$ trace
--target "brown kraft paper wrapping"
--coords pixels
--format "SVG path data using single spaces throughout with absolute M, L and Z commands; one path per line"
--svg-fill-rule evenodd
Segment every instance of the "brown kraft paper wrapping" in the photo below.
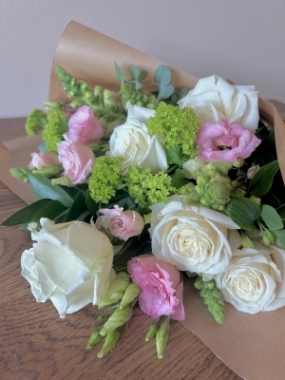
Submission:
M 193 287 L 192 282 L 188 281 L 185 285 L 184 296 L 184 303 L 186 311 L 186 318 L 181 324 L 198 336 L 226 365 L 243 378 L 249 380 L 283 380 L 285 376 L 285 307 L 273 312 L 264 312 L 253 316 L 248 314 L 239 312 L 230 305 L 226 304 L 226 313 L 224 325 L 218 325 L 211 317 L 198 293 Z M 148 71 L 151 77 L 158 65 L 162 64 L 163 62 L 78 23 L 71 21 L 65 30 L 58 44 L 52 68 L 50 86 L 50 101 L 68 101 L 56 76 L 55 67 L 60 66 L 77 79 L 86 81 L 90 86 L 99 85 L 106 88 L 113 89 L 119 89 L 118 79 L 114 69 L 114 62 L 124 69 L 133 64 Z M 24 166 L 23 158 L 28 163 L 29 153 L 35 150 L 39 141 L 35 138 L 28 138 L 24 149 L 19 150 L 24 144 L 17 139 L 4 144 L 9 151 L 1 152 L 7 159 L 10 154 L 10 161 L 5 168 L 0 167 L 1 178 L 8 187 L 28 203 L 35 199 L 29 187 L 19 190 L 21 183 L 17 182 L 17 187 L 7 180 L 8 172 L 8 166 Z M 273 105 L 263 99 L 259 99 L 260 114 L 274 125 L 276 137 L 278 158 L 283 178 L 285 181 L 285 142 L 284 123 Z M 173 75 L 173 83 L 177 86 L 194 87 L 198 79 L 188 74 L 171 68 Z

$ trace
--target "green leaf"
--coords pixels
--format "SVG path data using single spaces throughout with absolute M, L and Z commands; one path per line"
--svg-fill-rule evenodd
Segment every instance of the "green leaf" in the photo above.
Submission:
M 276 210 L 278 214 L 281 218 L 283 220 L 285 220 L 285 202 L 284 204 L 277 208 Z
M 283 229 L 281 230 L 276 230 L 272 232 L 276 235 L 279 245 L 280 244 L 283 249 L 285 249 L 285 230 Z
M 225 209 L 226 213 L 234 222 L 240 226 L 240 228 L 245 230 L 250 231 L 256 230 L 256 227 L 254 223 L 260 216 L 260 206 L 250 200 L 246 198 L 238 197 L 232 197 L 230 201 L 226 205 Z
M 89 212 L 92 216 L 96 216 L 97 212 L 99 208 L 99 205 L 91 198 L 89 190 L 88 190 L 86 194 L 86 198 L 85 201 L 87 208 Z
M 159 92 L 157 97 L 157 101 L 159 101 L 161 99 L 166 99 L 170 97 L 173 93 L 174 89 L 174 86 L 171 84 L 167 84 L 169 85 L 163 85 L 159 88 Z
M 120 81 L 120 83 L 124 83 L 126 81 L 126 77 L 124 72 L 116 63 L 115 61 L 115 67 L 116 73 Z
M 266 224 L 269 229 L 274 231 L 277 230 L 283 229 L 283 225 L 281 217 L 279 216 L 277 212 L 272 206 L 268 205 L 262 205 L 261 210 L 261 216 L 263 220 Z
M 171 147 L 165 148 L 167 159 L 168 163 L 171 164 L 182 165 L 183 159 L 182 151 L 180 147 L 176 146 L 175 147 Z
M 273 183 L 274 178 L 279 169 L 279 165 L 277 160 L 275 160 L 265 165 L 259 169 L 251 181 L 250 186 L 249 184 L 248 194 L 251 195 L 258 197 L 261 197 L 266 194 L 270 189 Z
M 31 220 L 46 204 L 50 203 L 50 199 L 41 199 L 29 205 L 15 213 L 5 220 L 2 224 L 2 225 L 6 226 L 10 226 L 27 223 L 31 221 Z
M 171 177 L 172 179 L 172 185 L 178 189 L 179 188 L 186 184 L 188 181 L 187 182 L 185 171 L 183 169 L 177 168 L 174 173 Z
M 52 220 L 56 219 L 59 216 L 67 209 L 67 207 L 63 205 L 63 204 L 56 200 L 49 200 L 49 203 L 47 204 L 35 215 L 33 217 L 30 222 L 34 222 L 39 223 L 40 219 L 44 217 L 44 218 L 48 218 Z
M 77 220 L 80 215 L 87 210 L 87 206 L 85 202 L 85 197 L 83 193 L 79 191 L 75 198 L 72 205 L 68 211 L 68 212 L 65 218 L 65 222 L 71 221 L 73 220 Z
M 167 85 L 170 83 L 172 74 L 171 75 L 171 71 L 167 66 L 163 65 L 160 65 L 156 70 L 154 74 L 155 83 L 160 86 L 163 85 Z
M 129 68 L 130 71 L 132 76 L 132 79 L 136 81 L 138 78 L 138 76 L 140 72 L 138 68 L 134 65 L 130 65 Z
M 29 176 L 29 184 L 31 185 L 32 189 L 37 196 L 41 199 L 46 199 L 57 200 L 67 207 L 71 206 L 74 200 L 58 185 L 52 185 L 50 179 L 42 175 L 30 173 Z
M 141 71 L 138 76 L 137 79 L 138 81 L 142 81 L 146 78 L 148 74 L 147 71 L 143 70 L 145 71 Z

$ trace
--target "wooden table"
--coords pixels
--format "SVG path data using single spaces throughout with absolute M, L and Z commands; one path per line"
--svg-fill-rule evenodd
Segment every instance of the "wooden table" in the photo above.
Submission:
M 156 356 L 155 342 L 144 343 L 144 338 L 151 320 L 137 308 L 127 330 L 124 330 L 118 344 L 113 353 L 100 360 L 96 358 L 100 347 L 95 347 L 91 352 L 85 349 L 86 342 L 92 330 L 92 325 L 98 309 L 90 305 L 75 314 L 69 315 L 64 319 L 59 318 L 56 310 L 50 302 L 37 303 L 31 293 L 29 283 L 21 276 L 20 260 L 22 251 L 31 246 L 30 236 L 16 227 L 0 227 L 0 290 L 0 307 L 1 325 L 0 380 L 45 380 L 54 379 L 83 380 L 87 379 L 106 380 L 134 380 L 161 380 L 239 380 L 240 378 L 228 368 L 194 335 L 177 322 L 171 324 L 170 340 L 163 360 L 158 360 Z M 0 181 L 0 198 L 1 222 L 13 213 L 23 207 L 24 203 Z M 24 119 L 0 119 L 0 140 L 6 140 L 24 135 Z

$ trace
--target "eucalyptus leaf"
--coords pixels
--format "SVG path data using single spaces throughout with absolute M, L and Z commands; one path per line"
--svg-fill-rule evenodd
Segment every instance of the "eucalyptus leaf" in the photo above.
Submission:
M 273 183 L 274 178 L 279 169 L 279 165 L 277 160 L 275 160 L 267 164 L 260 168 L 254 176 L 249 186 L 248 193 L 250 195 L 256 196 L 257 197 L 261 197 L 266 194 L 267 194 L 271 187 Z
M 138 81 L 142 81 L 146 78 L 148 74 L 147 71 L 143 70 L 145 71 L 141 71 L 138 76 L 137 79 Z
M 167 84 L 169 85 L 162 85 L 159 89 L 158 95 L 157 97 L 157 101 L 162 100 L 160 99 L 165 99 L 169 98 L 172 95 L 174 90 L 174 86 L 171 84 Z
M 263 220 L 266 224 L 269 229 L 274 231 L 277 230 L 283 229 L 283 223 L 281 218 L 273 207 L 269 205 L 262 205 L 261 210 L 261 216 Z
M 126 77 L 124 71 L 118 66 L 116 62 L 115 63 L 115 70 L 118 77 L 120 81 L 120 83 L 124 83 L 126 81 Z
M 281 230 L 276 230 L 272 232 L 276 235 L 278 243 L 280 244 L 283 249 L 285 249 L 285 230 L 283 229 Z
M 48 151 L 46 147 L 46 142 L 44 141 L 39 145 L 37 146 L 39 147 L 37 147 L 40 152 L 44 153 L 48 153 Z
M 130 71 L 132 76 L 132 79 L 136 81 L 138 78 L 138 76 L 140 72 L 138 68 L 134 65 L 130 65 L 129 68 Z
M 52 201 L 49 199 L 41 199 L 25 207 L 12 215 L 3 222 L 2 225 L 7 226 L 11 226 L 20 224 L 24 224 L 30 222 L 33 217 L 46 205 L 50 203 Z
M 29 176 L 29 183 L 32 189 L 37 196 L 41 199 L 46 199 L 57 200 L 63 204 L 64 206 L 69 207 L 72 205 L 73 201 L 69 194 L 62 189 L 59 185 L 52 185 L 50 179 L 42 175 L 30 173 Z
M 252 231 L 256 229 L 255 222 L 260 216 L 260 206 L 253 202 L 247 198 L 239 197 L 232 197 L 230 201 L 226 205 L 225 209 L 226 213 L 236 224 L 240 226 L 240 228 L 248 231 Z
M 163 65 L 159 65 L 154 74 L 155 83 L 160 86 L 163 85 L 167 85 L 170 83 L 172 74 L 171 75 L 171 71 L 167 66 Z

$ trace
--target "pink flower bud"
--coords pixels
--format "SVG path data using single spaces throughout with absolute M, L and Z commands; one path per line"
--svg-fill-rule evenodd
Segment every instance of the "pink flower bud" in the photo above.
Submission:
M 58 163 L 58 159 L 56 154 L 54 153 L 44 153 L 40 152 L 36 153 L 34 152 L 35 153 L 31 153 L 32 158 L 31 161 L 28 166 L 30 168 L 28 169 L 37 168 L 40 166 L 45 166 L 49 164 L 54 164 Z
M 121 208 L 116 204 L 113 209 L 103 209 L 99 210 L 102 215 L 98 218 L 96 222 L 96 226 L 100 229 L 102 225 L 110 232 L 113 236 L 125 241 L 131 237 L 140 235 L 144 227 L 144 221 L 141 215 L 135 211 L 129 210 L 123 211 L 123 208 Z
M 85 182 L 91 172 L 95 159 L 94 155 L 91 149 L 86 146 L 79 143 L 71 143 L 64 141 L 58 144 L 58 158 L 59 162 L 63 165 L 64 170 L 64 174 L 68 176 L 70 180 L 73 184 L 77 184 Z
M 103 137 L 104 131 L 102 126 L 98 119 L 96 119 L 92 110 L 92 109 L 87 106 L 82 106 L 71 116 L 68 122 L 68 127 L 69 127 L 68 131 L 64 136 L 65 140 L 69 142 L 77 142 L 86 145 L 90 143 Z

